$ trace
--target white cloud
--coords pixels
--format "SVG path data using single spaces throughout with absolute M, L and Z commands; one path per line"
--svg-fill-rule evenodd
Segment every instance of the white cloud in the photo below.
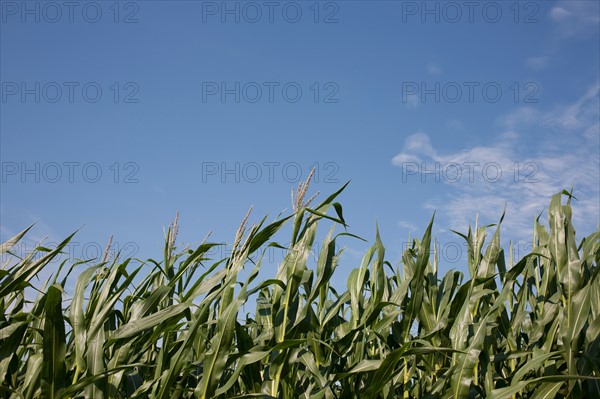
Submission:
M 567 107 L 564 112 L 560 113 L 556 121 L 558 125 L 567 129 L 581 129 L 587 127 L 592 120 L 597 121 L 598 117 L 598 103 L 599 105 L 598 94 L 600 91 L 600 83 L 597 83 L 589 88 L 585 95 L 573 104 Z
M 546 55 L 544 56 L 531 57 L 526 60 L 526 65 L 531 68 L 535 70 L 541 70 L 547 67 L 548 64 L 550 60 L 550 56 Z
M 555 6 L 551 8 L 549 14 L 550 20 L 554 23 L 555 29 L 550 36 L 549 47 L 540 54 L 530 57 L 525 60 L 525 64 L 530 68 L 537 71 L 547 68 L 553 59 L 561 58 L 558 54 L 565 40 L 592 38 L 596 37 L 600 31 L 600 2 L 596 1 L 580 0 L 563 0 L 557 2 Z
M 538 123 L 540 119 L 540 112 L 533 108 L 525 106 L 522 106 L 511 113 L 502 117 L 498 119 L 499 124 L 511 130 L 519 127 L 528 126 L 532 124 Z
M 435 155 L 431 142 L 428 135 L 423 132 L 417 132 L 416 134 L 412 135 L 407 138 L 405 143 L 406 149 L 415 152 L 431 156 Z
M 600 3 L 596 1 L 579 0 L 569 0 L 567 1 L 559 1 L 556 6 L 551 9 L 550 14 L 550 18 L 556 23 L 559 34 L 565 37 L 581 36 L 587 36 L 598 33 L 598 25 L 600 22 L 599 9 L 600 11 Z
M 424 207 L 429 210 L 437 209 L 442 216 L 448 219 L 448 227 L 464 232 L 469 222 L 474 222 L 475 212 L 479 213 L 481 223 L 496 223 L 506 203 L 506 216 L 503 226 L 504 235 L 519 240 L 530 240 L 533 219 L 548 206 L 550 197 L 561 190 L 574 188 L 574 194 L 579 200 L 574 203 L 574 224 L 588 232 L 596 228 L 600 215 L 600 109 L 599 104 L 600 84 L 596 83 L 577 101 L 546 112 L 537 111 L 524 107 L 518 109 L 500 119 L 501 134 L 490 145 L 471 147 L 449 153 L 441 153 L 434 148 L 428 135 L 423 132 L 417 132 L 406 139 L 402 152 L 393 158 L 392 164 L 403 167 L 403 174 L 408 170 L 402 162 L 413 162 L 412 175 L 402 177 L 407 181 L 435 183 L 435 177 L 445 185 L 445 193 L 426 202 Z M 418 172 L 425 170 L 436 172 L 423 174 L 414 173 L 415 164 L 419 168 Z
M 405 141 L 403 152 L 392 159 L 393 164 L 398 166 L 407 162 L 420 162 L 422 161 L 420 156 L 425 156 L 432 157 L 436 155 L 435 151 L 432 146 L 429 137 L 425 132 L 419 131 L 407 137 Z
M 419 104 L 420 99 L 418 94 L 406 94 L 405 101 L 405 105 L 406 103 L 409 108 L 416 108 L 420 105 Z
M 572 13 L 561 7 L 552 7 L 550 14 L 553 20 L 558 21 L 563 21 L 569 18 L 572 14 Z
M 414 231 L 418 231 L 418 228 L 413 224 L 404 220 L 402 220 L 398 222 L 398 224 L 399 226 L 404 228 L 407 229 L 412 232 Z

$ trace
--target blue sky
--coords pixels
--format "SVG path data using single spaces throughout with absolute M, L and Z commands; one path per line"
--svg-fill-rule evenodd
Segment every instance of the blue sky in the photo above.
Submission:
M 26 2 L 0 1 L 0 130 L 2 171 L 0 215 L 1 240 L 5 240 L 33 222 L 37 222 L 22 252 L 38 241 L 55 242 L 80 228 L 71 250 L 73 257 L 95 256 L 113 234 L 117 249 L 144 258 L 160 255 L 164 228 L 180 212 L 180 242 L 198 244 L 210 230 L 213 242 L 232 242 L 237 226 L 251 205 L 255 222 L 268 213 L 273 219 L 282 211 L 291 212 L 290 191 L 315 165 L 318 177 L 310 187 L 323 198 L 351 179 L 351 183 L 341 197 L 350 231 L 372 242 L 377 222 L 391 262 L 397 264 L 408 237 L 420 236 L 436 209 L 435 233 L 442 247 L 442 267 L 466 271 L 464 245 L 449 229 L 465 232 L 478 213 L 480 224 L 496 224 L 506 203 L 507 210 L 502 232 L 503 242 L 516 241 L 519 255 L 526 253 L 534 216 L 544 211 L 552 194 L 574 186 L 574 217 L 580 237 L 597 229 L 600 217 L 600 129 L 599 125 L 600 59 L 600 3 L 593 1 L 475 2 L 346 1 L 250 2 L 152 1 L 122 2 Z M 355 266 L 367 244 L 345 238 L 347 272 Z M 289 236 L 284 232 L 277 240 L 285 244 Z

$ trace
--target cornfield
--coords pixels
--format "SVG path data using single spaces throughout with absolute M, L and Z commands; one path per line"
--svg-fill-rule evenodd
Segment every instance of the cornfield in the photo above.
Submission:
M 0 271 L 0 395 L 5 398 L 371 398 L 600 398 L 600 230 L 577 242 L 571 214 L 571 196 L 567 191 L 553 195 L 548 211 L 548 228 L 537 219 L 533 225 L 533 252 L 513 261 L 511 250 L 505 251 L 500 244 L 501 218 L 487 244 L 487 227 L 476 226 L 460 236 L 468 245 L 468 276 L 454 270 L 438 276 L 438 258 L 432 238 L 433 217 L 420 240 L 414 238 L 396 267 L 388 261 L 379 234 L 355 269 L 350 271 L 345 292 L 334 289 L 330 284 L 343 252 L 335 242 L 342 236 L 357 237 L 347 232 L 341 205 L 335 201 L 346 185 L 314 207 L 304 200 L 307 183 L 295 193 L 293 213 L 268 224 L 266 218 L 250 227 L 246 218 L 235 235 L 232 253 L 224 259 L 210 259 L 207 253 L 217 244 L 204 242 L 194 249 L 178 250 L 176 243 L 177 221 L 166 232 L 164 259 L 142 261 L 118 256 L 60 264 L 49 279 L 35 288 L 36 277 L 65 247 L 73 235 L 52 249 L 39 246 L 24 258 L 9 251 L 27 234 L 29 227 L 3 244 L 0 251 L 10 257 Z M 285 223 L 291 224 L 292 238 L 274 278 L 257 281 L 264 253 L 270 247 L 281 247 L 273 238 Z M 319 223 L 331 224 L 314 266 L 308 265 Z M 71 290 L 67 281 L 75 267 L 83 268 Z M 34 289 L 38 296 L 34 299 L 25 291 Z

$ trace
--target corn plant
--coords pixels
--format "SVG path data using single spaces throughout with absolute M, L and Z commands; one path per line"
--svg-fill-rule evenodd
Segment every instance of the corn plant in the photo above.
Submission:
M 248 226 L 248 214 L 236 233 L 231 254 L 224 259 L 211 259 L 208 253 L 217 244 L 204 242 L 194 249 L 177 249 L 177 219 L 166 233 L 163 260 L 140 260 L 106 256 L 98 260 L 65 261 L 41 287 L 35 287 L 36 276 L 66 247 L 72 235 L 51 250 L 40 246 L 22 259 L 9 251 L 28 233 L 29 227 L 2 245 L 0 251 L 10 258 L 0 271 L 0 394 L 6 398 L 367 398 L 600 398 L 600 283 L 598 279 L 600 252 L 599 230 L 577 242 L 571 215 L 571 194 L 563 192 L 551 197 L 547 228 L 537 219 L 533 226 L 533 252 L 517 261 L 500 246 L 501 217 L 487 245 L 487 231 L 491 226 L 469 228 L 467 234 L 457 233 L 468 244 L 467 275 L 455 270 L 439 276 L 437 248 L 432 238 L 433 217 L 420 240 L 414 239 L 396 267 L 387 260 L 379 233 L 359 264 L 348 274 L 346 291 L 338 292 L 330 283 L 344 253 L 336 241 L 345 235 L 360 239 L 347 232 L 341 205 L 335 201 L 345 186 L 314 207 L 305 198 L 308 181 L 293 195 L 294 212 L 289 216 Z M 291 224 L 292 238 L 274 278 L 256 281 L 268 246 L 282 247 L 273 238 L 285 223 Z M 320 222 L 332 225 L 313 268 L 308 262 Z M 75 267 L 84 268 L 69 291 L 67 284 Z M 243 315 L 242 308 L 253 310 Z

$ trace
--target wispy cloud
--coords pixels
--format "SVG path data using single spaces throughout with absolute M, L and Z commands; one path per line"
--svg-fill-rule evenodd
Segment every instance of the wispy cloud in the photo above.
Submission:
M 550 56 L 549 55 L 545 55 L 543 56 L 531 57 L 526 60 L 526 65 L 531 68 L 535 70 L 541 70 L 547 67 L 548 64 L 550 60 Z
M 409 230 L 410 232 L 418 231 L 418 228 L 413 224 L 407 221 L 403 220 L 402 220 L 398 222 L 398 224 L 399 226 Z
M 436 152 L 433 148 L 429 136 L 424 131 L 419 131 L 409 136 L 405 141 L 403 151 L 392 159 L 393 164 L 398 165 L 409 162 L 422 162 L 422 156 L 426 156 L 432 158 L 436 158 L 437 156 Z
M 418 94 L 406 94 L 406 98 L 405 103 L 409 108 L 417 108 L 419 105 L 420 98 Z
M 464 230 L 477 211 L 483 223 L 495 223 L 505 205 L 507 210 L 504 226 L 510 237 L 522 240 L 530 238 L 533 217 L 545 209 L 552 195 L 564 189 L 574 188 L 574 195 L 579 199 L 574 206 L 574 218 L 577 225 L 588 231 L 595 228 L 600 216 L 600 147 L 599 102 L 600 84 L 596 83 L 576 102 L 543 112 L 524 107 L 500 118 L 498 128 L 502 132 L 495 141 L 485 146 L 472 147 L 449 153 L 436 149 L 425 132 L 420 131 L 408 137 L 401 152 L 392 159 L 392 164 L 403 167 L 403 173 L 427 170 L 427 174 L 413 175 L 414 181 L 433 183 L 436 177 L 446 190 L 438 199 L 428 200 L 423 207 L 429 210 L 438 209 L 447 219 L 451 228 Z
M 599 9 L 600 11 L 600 3 L 595 1 L 579 0 L 569 0 L 567 1 L 559 1 L 550 11 L 550 18 L 556 23 L 559 34 L 565 37 L 578 36 L 586 36 L 598 32 L 598 26 L 600 22 Z
M 525 60 L 525 65 L 534 70 L 538 71 L 551 66 L 551 62 L 560 57 L 559 53 L 562 46 L 566 40 L 575 40 L 584 39 L 597 36 L 600 31 L 600 2 L 584 0 L 562 0 L 556 2 L 554 6 L 550 9 L 548 16 L 549 20 L 554 24 L 554 29 L 549 38 L 549 46 L 546 50 L 542 50 L 540 54 L 533 55 Z

